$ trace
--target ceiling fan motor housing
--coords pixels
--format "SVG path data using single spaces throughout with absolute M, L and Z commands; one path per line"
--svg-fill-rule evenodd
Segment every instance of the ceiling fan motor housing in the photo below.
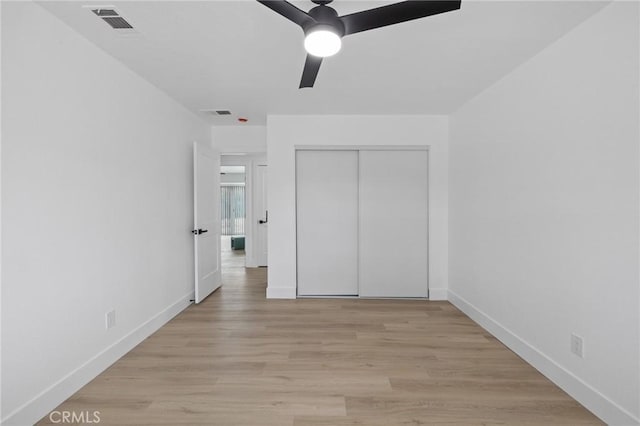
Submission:
M 343 23 L 339 18 L 337 12 L 332 8 L 322 4 L 311 9 L 308 13 L 315 21 L 314 23 L 308 25 L 303 28 L 305 34 L 308 34 L 312 31 L 323 29 L 327 29 L 335 33 L 340 37 L 343 37 L 345 33 L 345 27 Z

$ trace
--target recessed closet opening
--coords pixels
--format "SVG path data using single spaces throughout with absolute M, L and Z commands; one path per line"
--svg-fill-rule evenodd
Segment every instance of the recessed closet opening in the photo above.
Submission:
M 377 147 L 320 148 L 306 147 L 296 149 L 296 221 L 297 297 L 421 298 L 428 298 L 428 148 L 424 146 L 398 147 Z

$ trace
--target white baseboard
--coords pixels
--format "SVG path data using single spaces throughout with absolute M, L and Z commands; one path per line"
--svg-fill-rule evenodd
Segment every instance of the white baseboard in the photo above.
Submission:
M 296 289 L 294 288 L 267 287 L 266 297 L 269 299 L 296 299 Z M 448 300 L 448 292 L 446 288 L 438 288 L 434 289 L 429 289 L 429 300 L 435 301 L 439 301 Z
M 429 288 L 429 300 L 434 301 L 441 301 L 448 300 L 448 292 L 447 288 Z
M 631 413 L 621 407 L 591 386 L 560 365 L 543 353 L 454 292 L 449 289 L 448 294 L 448 300 L 455 306 L 498 339 L 535 368 L 606 423 L 613 426 L 625 426 L 640 425 L 640 420 Z
M 21 426 L 34 424 L 101 373 L 128 352 L 160 328 L 191 304 L 190 300 L 195 297 L 192 291 L 178 300 L 105 349 L 26 403 L 8 415 L 0 422 L 4 426 Z
M 267 288 L 266 295 L 267 299 L 296 299 L 296 288 L 286 288 L 272 287 L 268 286 Z

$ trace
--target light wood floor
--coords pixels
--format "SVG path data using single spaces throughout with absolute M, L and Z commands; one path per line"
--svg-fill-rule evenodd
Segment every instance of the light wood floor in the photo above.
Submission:
M 481 425 L 575 425 L 602 424 L 598 419 L 447 302 L 371 300 L 265 300 L 266 269 L 243 269 L 241 256 L 227 250 L 223 287 L 201 304 L 187 309 L 60 406 L 56 410 L 99 411 L 102 425 L 344 426 L 359 425 L 385 426 L 435 424 Z M 49 424 L 46 417 L 38 424 Z

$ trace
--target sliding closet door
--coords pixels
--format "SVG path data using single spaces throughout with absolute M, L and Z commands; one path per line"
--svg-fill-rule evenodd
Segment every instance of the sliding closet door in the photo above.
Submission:
M 299 296 L 331 296 L 358 295 L 358 151 L 296 151 L 297 236 L 297 279 Z
M 360 297 L 428 297 L 428 172 L 428 151 L 361 151 L 359 165 L 359 189 L 360 211 L 359 251 L 360 255 L 359 282 Z

